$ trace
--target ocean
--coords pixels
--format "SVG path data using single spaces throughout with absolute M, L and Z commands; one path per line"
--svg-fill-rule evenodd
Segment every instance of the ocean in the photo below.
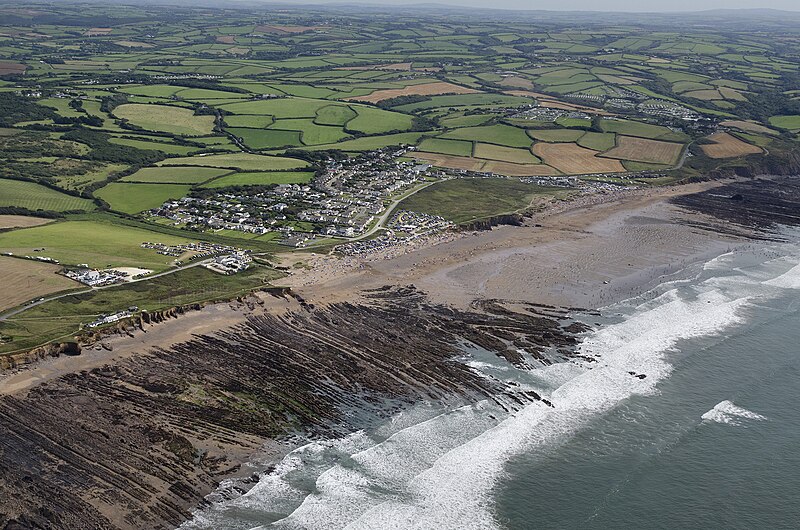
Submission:
M 536 402 L 514 411 L 491 400 L 475 403 L 422 403 L 391 418 L 378 427 L 336 440 L 310 442 L 295 450 L 247 491 L 237 490 L 235 481 L 224 485 L 183 529 L 326 528 L 370 529 L 433 528 L 800 528 L 800 271 L 800 232 L 786 231 L 787 243 L 753 243 L 670 277 L 651 292 L 601 309 L 601 315 L 580 317 L 594 329 L 586 334 L 579 350 L 586 357 L 529 370 L 518 370 L 481 348 L 465 346 L 463 360 L 485 377 L 513 381 L 517 389 L 532 389 L 553 403 Z

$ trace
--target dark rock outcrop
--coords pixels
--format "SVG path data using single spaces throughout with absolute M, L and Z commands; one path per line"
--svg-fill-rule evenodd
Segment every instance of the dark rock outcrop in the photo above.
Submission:
M 513 311 L 498 301 L 484 301 L 475 311 L 463 312 L 429 303 L 423 293 L 412 287 L 378 289 L 365 293 L 366 301 L 360 304 L 342 303 L 322 308 L 309 307 L 280 316 L 265 314 L 250 317 L 241 326 L 121 360 L 117 364 L 63 376 L 34 387 L 24 396 L 3 396 L 0 406 L 0 528 L 140 528 L 157 529 L 174 527 L 226 476 L 268 439 L 302 431 L 313 436 L 334 435 L 362 428 L 408 404 L 422 399 L 453 400 L 494 399 L 509 411 L 542 398 L 534 392 L 521 392 L 501 382 L 482 378 L 454 358 L 464 354 L 457 345 L 465 339 L 493 350 L 518 367 L 533 361 L 518 352 L 520 345 L 535 356 L 547 349 L 568 355 L 576 339 L 564 329 L 563 319 Z M 287 291 L 276 296 L 293 296 Z

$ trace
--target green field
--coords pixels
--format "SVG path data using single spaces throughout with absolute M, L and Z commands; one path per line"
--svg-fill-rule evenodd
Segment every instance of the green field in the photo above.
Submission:
M 614 147 L 616 142 L 616 135 L 612 133 L 585 132 L 577 141 L 577 145 L 602 152 L 610 149 Z
M 316 115 L 314 122 L 320 125 L 334 125 L 343 126 L 358 115 L 350 107 L 335 105 L 331 105 L 329 106 L 323 107 L 316 111 Z
M 669 141 L 683 141 L 687 139 L 686 134 L 675 132 L 666 127 L 628 120 L 616 120 L 604 119 L 600 121 L 600 126 L 604 132 L 615 133 L 630 136 L 635 136 L 644 138 L 659 139 Z
M 415 133 L 402 133 L 387 135 L 364 137 L 345 141 L 335 144 L 322 145 L 310 147 L 309 150 L 326 149 L 339 149 L 343 151 L 353 151 L 353 152 L 374 150 L 389 146 L 398 145 L 413 145 L 417 143 L 424 133 Z
M 0 206 L 15 206 L 35 210 L 59 211 L 78 210 L 91 210 L 96 207 L 91 200 L 83 198 L 71 196 L 32 182 L 4 179 L 0 179 Z
M 294 131 L 263 129 L 237 128 L 227 128 L 228 132 L 240 138 L 244 144 L 253 149 L 257 150 L 274 148 L 298 146 L 302 145 L 300 131 Z
M 275 121 L 274 117 L 270 115 L 265 115 L 261 116 L 257 115 L 230 115 L 225 117 L 225 122 L 228 127 L 262 128 L 266 128 L 272 125 Z
M 85 221 L 63 221 L 35 227 L 0 233 L 0 251 L 13 253 L 17 255 L 40 255 L 59 260 L 63 264 L 76 265 L 85 263 L 97 268 L 129 266 L 161 270 L 168 268 L 174 258 L 157 254 L 154 250 L 139 248 L 142 242 L 158 242 L 168 244 L 179 244 L 189 242 L 191 237 L 182 238 L 105 222 Z M 34 254 L 35 248 L 46 249 Z
M 169 199 L 177 199 L 186 195 L 192 186 L 177 184 L 149 184 L 127 183 L 111 183 L 95 192 L 95 196 L 107 202 L 112 210 L 130 214 L 134 214 L 160 206 Z
M 460 140 L 451 140 L 436 138 L 429 138 L 422 141 L 419 146 L 420 151 L 453 155 L 460 156 L 472 156 L 473 142 Z
M 211 181 L 200 186 L 206 188 L 218 188 L 230 186 L 263 185 L 276 184 L 308 183 L 313 177 L 313 172 L 303 171 L 268 171 L 265 172 L 234 173 Z
M 161 105 L 157 106 L 144 104 L 124 104 L 113 109 L 115 116 L 143 129 L 153 131 L 160 131 L 177 135 L 190 136 L 199 136 L 211 134 L 214 124 L 214 117 L 209 115 L 198 116 L 191 110 L 173 106 Z
M 309 166 L 308 162 L 302 160 L 291 158 L 259 155 L 250 153 L 242 153 L 237 153 L 168 159 L 158 163 L 159 166 L 187 165 L 237 169 L 242 170 L 258 170 L 262 171 L 296 169 Z
M 457 129 L 444 133 L 439 137 L 449 139 L 456 139 L 496 144 L 510 147 L 525 148 L 529 147 L 533 142 L 523 129 L 503 124 L 494 125 L 470 127 Z
M 522 164 L 536 164 L 542 162 L 539 158 L 532 154 L 529 149 L 512 148 L 508 147 L 491 144 L 475 143 L 474 157 Z
M 171 155 L 186 155 L 191 152 L 199 150 L 201 148 L 196 147 L 159 142 L 126 138 L 110 138 L 110 143 L 118 145 L 123 145 L 145 150 L 158 150 Z
M 74 334 L 82 324 L 87 324 L 102 314 L 108 314 L 133 306 L 150 311 L 207 301 L 227 300 L 261 287 L 280 276 L 276 271 L 255 265 L 243 273 L 230 276 L 220 275 L 201 267 L 195 267 L 143 282 L 117 286 L 112 288 L 74 295 L 42 304 L 8 320 L 0 323 L 0 334 L 11 339 L 0 345 L 0 353 L 33 347 L 43 342 Z
M 357 116 L 351 120 L 347 122 L 347 130 L 350 130 L 367 134 L 380 134 L 392 132 L 400 132 L 405 131 L 411 128 L 413 120 L 412 116 L 407 115 L 364 106 L 354 107 L 357 112 Z
M 773 116 L 769 118 L 769 122 L 774 126 L 784 129 L 795 131 L 800 130 L 800 115 L 783 115 L 781 116 Z
M 528 130 L 527 132 L 530 137 L 537 140 L 545 142 L 562 142 L 567 143 L 576 141 L 584 135 L 584 131 L 569 129 L 544 129 L 540 130 Z
M 158 183 L 167 184 L 197 184 L 202 183 L 212 178 L 220 176 L 230 172 L 230 170 L 205 167 L 146 167 L 130 175 L 123 177 L 120 182 Z M 136 193 L 138 189 L 132 188 L 132 193 Z
M 473 179 L 465 178 L 444 181 L 433 185 L 409 197 L 400 203 L 400 209 L 438 215 L 457 223 L 463 223 L 496 215 L 516 212 L 527 208 L 535 197 L 550 197 L 564 193 L 556 188 L 548 188 L 522 182 L 518 179 Z

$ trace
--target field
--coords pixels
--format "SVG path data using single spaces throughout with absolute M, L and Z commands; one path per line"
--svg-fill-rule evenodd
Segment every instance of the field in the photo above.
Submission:
M 565 142 L 567 143 L 576 141 L 584 135 L 584 131 L 571 129 L 547 129 L 543 130 L 529 130 L 528 135 L 532 138 L 539 141 L 556 143 Z
M 199 157 L 173 158 L 158 163 L 159 166 L 203 166 L 244 170 L 258 170 L 263 171 L 296 169 L 309 166 L 307 161 L 290 158 L 258 155 L 249 153 L 234 153 L 230 154 L 212 155 Z
M 778 133 L 774 130 L 752 121 L 736 120 L 727 120 L 720 123 L 722 126 L 735 128 L 743 131 L 764 134 L 773 135 Z
M 617 136 L 617 146 L 606 152 L 601 156 L 618 159 L 666 165 L 676 164 L 680 156 L 683 148 L 682 144 L 625 136 Z
M 419 151 L 468 157 L 472 155 L 473 145 L 471 141 L 441 139 L 437 138 L 430 138 L 422 141 L 419 146 Z
M 168 244 L 179 244 L 189 242 L 189 238 L 176 237 L 145 230 L 96 221 L 62 221 L 41 226 L 0 233 L 0 251 L 13 253 L 17 255 L 30 255 L 50 257 L 59 261 L 64 265 L 76 265 L 85 263 L 92 267 L 99 268 L 126 266 L 163 270 L 169 267 L 174 258 L 157 254 L 154 250 L 139 248 L 142 242 L 158 242 Z M 38 248 L 46 250 L 38 252 L 33 251 Z
M 181 155 L 186 155 L 193 151 L 197 151 L 199 148 L 193 147 L 145 140 L 128 138 L 112 138 L 108 141 L 113 144 L 128 146 L 145 150 L 159 150 L 168 154 Z
M 265 185 L 274 184 L 309 183 L 313 176 L 313 172 L 303 171 L 270 171 L 268 172 L 235 173 L 211 181 L 201 186 L 204 188 L 218 188 L 230 186 Z
M 102 314 L 106 314 L 135 305 L 143 310 L 154 311 L 181 305 L 217 300 L 227 300 L 262 286 L 268 281 L 277 278 L 280 274 L 260 266 L 255 266 L 243 273 L 230 276 L 219 275 L 201 267 L 190 268 L 144 282 L 125 284 L 108 289 L 74 295 L 42 304 L 8 320 L 0 323 L 0 334 L 12 339 L 0 346 L 0 351 L 7 352 L 35 346 L 43 340 L 55 340 L 75 333 L 81 325 L 90 322 Z
M 543 164 L 519 164 L 459 156 L 420 152 L 413 152 L 410 156 L 438 167 L 479 172 L 493 172 L 498 174 L 518 177 L 529 176 L 548 176 L 558 174 L 558 171 L 551 167 Z
M 143 129 L 154 131 L 160 131 L 177 135 L 190 136 L 199 136 L 211 134 L 214 123 L 214 116 L 196 116 L 191 110 L 179 107 L 162 105 L 156 106 L 144 104 L 124 104 L 113 109 L 115 116 Z
M 364 101 L 372 103 L 376 103 L 397 97 L 415 95 L 428 96 L 446 94 L 465 94 L 476 93 L 477 91 L 473 89 L 452 84 L 445 82 L 434 82 L 422 84 L 410 85 L 400 89 L 396 89 L 378 90 L 366 96 L 360 96 L 349 98 L 351 100 Z
M 401 202 L 399 208 L 412 211 L 438 215 L 457 223 L 463 223 L 496 215 L 515 212 L 528 208 L 535 197 L 551 197 L 554 193 L 554 188 L 547 188 L 521 182 L 517 179 L 472 179 L 467 178 L 450 180 L 435 184 L 413 195 Z
M 0 229 L 17 228 L 23 228 L 42 225 L 54 221 L 51 219 L 17 215 L 0 215 Z
M 0 312 L 17 306 L 26 301 L 52 293 L 79 287 L 78 283 L 63 276 L 56 274 L 61 267 L 57 265 L 10 257 L 0 256 L 0 268 L 4 280 L 0 284 Z
M 532 154 L 529 149 L 512 148 L 491 144 L 478 143 L 475 145 L 474 156 L 477 158 L 481 158 L 521 164 L 537 164 L 542 161 Z
M 566 174 L 578 174 L 624 172 L 626 168 L 617 160 L 607 159 L 596 156 L 598 152 L 584 148 L 572 143 L 537 143 L 533 148 L 533 153 L 543 160 L 543 162 Z
M 135 173 L 121 178 L 120 182 L 155 183 L 168 184 L 198 184 L 230 172 L 230 170 L 210 167 L 149 167 L 141 169 Z M 131 188 L 132 192 L 137 193 L 137 189 Z
M 660 139 L 670 141 L 680 141 L 686 139 L 686 135 L 682 133 L 676 133 L 668 128 L 662 126 L 627 120 L 617 120 L 603 119 L 600 126 L 604 132 L 613 132 L 622 135 L 634 136 L 643 138 Z
M 793 131 L 800 131 L 800 115 L 783 115 L 781 116 L 773 116 L 769 118 L 769 123 L 776 127 Z
M 0 75 L 19 74 L 24 73 L 27 67 L 24 64 L 13 61 L 4 60 L 0 60 Z
M 167 200 L 180 198 L 187 194 L 191 188 L 187 185 L 175 184 L 151 184 L 129 183 L 111 183 L 95 192 L 95 196 L 107 202 L 112 210 L 130 214 L 134 214 L 160 206 Z
M 441 138 L 454 139 L 491 143 L 510 147 L 527 148 L 532 144 L 532 140 L 523 129 L 503 124 L 461 128 L 453 130 L 441 135 Z
M 395 134 L 365 137 L 355 139 L 334 144 L 314 146 L 307 150 L 332 149 L 338 149 L 344 151 L 358 152 L 379 149 L 389 146 L 400 145 L 415 145 L 424 134 L 412 132 L 410 133 L 399 133 Z
M 758 147 L 745 142 L 728 133 L 715 133 L 708 137 L 708 140 L 714 143 L 700 145 L 700 147 L 705 154 L 711 158 L 719 159 L 724 158 L 731 158 L 762 153 L 762 149 Z
M 0 206 L 15 206 L 35 210 L 55 211 L 82 210 L 91 210 L 96 207 L 91 200 L 83 198 L 71 196 L 32 182 L 4 179 L 0 179 Z
M 301 133 L 297 131 L 275 130 L 243 128 L 228 128 L 227 131 L 239 138 L 245 144 L 249 147 L 256 150 L 285 147 L 302 146 L 301 137 Z

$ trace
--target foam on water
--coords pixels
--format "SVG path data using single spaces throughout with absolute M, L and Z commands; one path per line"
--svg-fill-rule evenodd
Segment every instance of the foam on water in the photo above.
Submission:
M 570 361 L 520 373 L 486 359 L 469 359 L 468 366 L 494 376 L 514 372 L 520 388 L 532 388 L 552 401 L 553 408 L 537 401 L 510 415 L 490 401 L 446 411 L 429 405 L 401 413 L 372 434 L 363 432 L 328 445 L 316 443 L 290 454 L 274 473 L 267 475 L 235 504 L 288 515 L 269 525 L 289 529 L 312 528 L 385 529 L 398 528 L 497 528 L 493 512 L 492 489 L 503 478 L 506 461 L 521 453 L 554 447 L 594 418 L 629 397 L 656 393 L 657 384 L 673 371 L 668 357 L 687 339 L 718 335 L 744 320 L 743 309 L 764 295 L 763 284 L 781 287 L 778 283 L 800 276 L 800 265 L 778 277 L 787 268 L 785 263 L 765 277 L 718 266 L 732 257 L 723 256 L 691 285 L 662 285 L 660 295 L 620 304 L 614 311 L 624 313 L 619 322 L 602 327 L 586 337 L 579 349 L 581 354 L 596 361 Z M 725 400 L 703 415 L 703 420 L 727 423 L 765 418 Z
M 488 425 L 486 413 L 495 409 L 486 404 L 483 413 L 479 407 L 466 407 L 452 414 L 445 414 L 403 431 L 370 449 L 351 457 L 358 464 L 345 472 L 338 464 L 318 478 L 317 492 L 308 496 L 300 507 L 276 525 L 285 528 L 495 528 L 490 492 L 502 475 L 504 464 L 513 456 L 540 446 L 550 445 L 578 429 L 596 414 L 608 410 L 630 395 L 652 393 L 658 381 L 669 374 L 671 368 L 665 357 L 681 340 L 717 333 L 740 321 L 737 311 L 748 302 L 748 297 L 730 297 L 713 290 L 683 296 L 675 289 L 637 307 L 631 316 L 619 323 L 601 329 L 589 337 L 580 348 L 582 354 L 598 358 L 598 362 L 573 365 L 553 365 L 535 371 L 537 378 L 547 380 L 550 375 L 561 384 L 550 395 L 554 408 L 536 402 L 495 425 Z M 644 379 L 633 377 L 630 372 L 647 375 Z
M 724 400 L 717 404 L 710 410 L 701 416 L 702 420 L 709 422 L 714 422 L 724 424 L 736 425 L 737 426 L 742 424 L 742 420 L 751 420 L 760 421 L 768 419 L 761 415 L 738 406 L 729 400 Z
M 788 289 L 800 289 L 800 263 L 787 272 L 773 279 L 763 282 L 767 285 Z

